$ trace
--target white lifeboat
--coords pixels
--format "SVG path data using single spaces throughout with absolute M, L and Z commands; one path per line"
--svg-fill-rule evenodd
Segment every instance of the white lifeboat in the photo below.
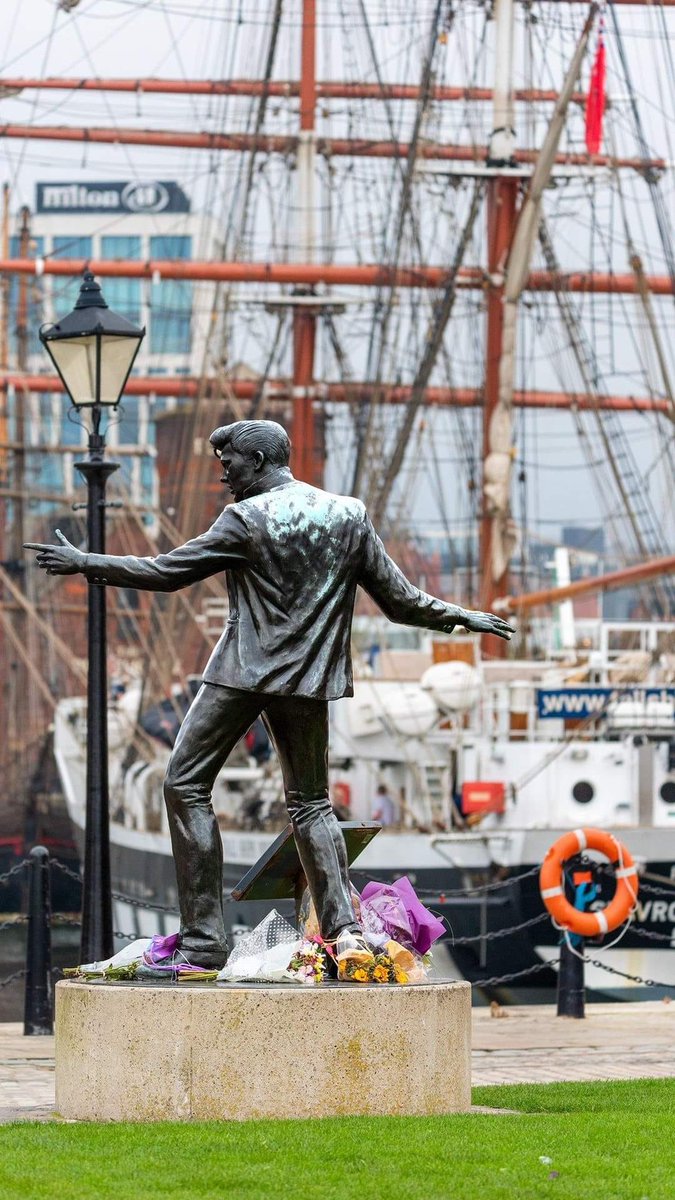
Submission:
M 421 678 L 421 686 L 431 697 L 441 711 L 458 712 L 466 712 L 475 706 L 479 699 L 481 686 L 479 672 L 468 663 L 458 660 L 437 663 L 427 669 Z
M 389 731 L 404 737 L 423 737 L 432 729 L 439 719 L 438 708 L 433 698 L 417 683 L 384 681 L 358 681 L 355 686 L 354 698 L 350 703 L 348 716 L 350 732 L 354 737 L 362 737 Z

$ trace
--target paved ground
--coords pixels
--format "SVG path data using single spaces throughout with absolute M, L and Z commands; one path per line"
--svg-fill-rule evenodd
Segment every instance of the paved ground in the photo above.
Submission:
M 0 1023 L 0 1122 L 21 1119 L 47 1119 L 52 1114 L 54 1103 L 54 1037 L 23 1037 L 23 1023 Z
M 474 1084 L 489 1084 L 637 1078 L 644 1077 L 675 1077 L 675 1003 L 657 1002 L 587 1005 L 585 1019 L 557 1018 L 554 1005 L 473 1010 L 472 1055 L 472 1078 Z
M 473 1009 L 472 1074 L 473 1084 L 489 1084 L 662 1077 L 675 1077 L 675 1003 L 639 1002 L 631 1004 L 588 1005 L 584 1021 L 556 1018 L 554 1006 Z M 54 1103 L 54 1039 L 50 1037 L 24 1037 L 20 1023 L 0 1023 L 0 1122 L 19 1119 L 40 1120 L 51 1117 Z

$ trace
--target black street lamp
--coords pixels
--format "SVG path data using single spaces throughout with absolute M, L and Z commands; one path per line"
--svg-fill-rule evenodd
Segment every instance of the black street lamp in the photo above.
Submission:
M 105 492 L 107 480 L 120 464 L 105 458 L 105 437 L 99 432 L 103 408 L 117 408 L 145 332 L 108 308 L 99 286 L 90 272 L 85 272 L 76 306 L 70 314 L 54 324 L 41 326 L 40 337 L 76 410 L 92 409 L 87 459 L 74 464 L 87 482 L 88 553 L 105 553 Z M 114 953 L 113 937 L 109 832 L 107 706 L 106 587 L 88 583 L 88 659 L 86 810 L 81 943 L 81 962 L 101 961 Z

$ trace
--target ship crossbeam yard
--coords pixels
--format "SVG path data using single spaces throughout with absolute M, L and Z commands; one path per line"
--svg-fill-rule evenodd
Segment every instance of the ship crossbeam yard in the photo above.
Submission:
M 159 260 L 51 259 L 37 258 L 0 258 L 0 274 L 74 276 L 88 268 L 101 277 L 111 277 L 212 282 L 264 283 L 303 286 L 394 287 L 408 289 L 439 289 L 447 282 L 448 272 L 443 267 L 419 265 L 408 267 L 388 268 L 380 265 L 246 262 Z M 581 293 L 640 294 L 640 284 L 634 274 L 569 271 L 554 272 L 537 270 L 529 273 L 525 283 L 526 290 L 540 292 L 561 290 Z M 476 266 L 458 269 L 455 280 L 457 289 L 485 291 L 502 284 L 502 278 Z M 673 295 L 673 283 L 668 275 L 650 275 L 645 277 L 646 286 L 654 296 Z
M 592 410 L 672 415 L 672 405 L 669 399 L 628 395 L 609 395 L 600 393 L 554 392 L 516 389 L 513 398 L 514 407 L 547 410 Z M 125 391 L 128 396 L 163 396 L 193 399 L 200 396 L 252 401 L 260 389 L 260 382 L 229 377 L 192 377 L 185 375 L 165 377 L 139 375 L 129 378 Z M 316 381 L 303 390 L 316 400 L 332 404 L 354 404 L 369 398 L 373 391 L 373 383 L 353 381 L 346 384 Z M 454 388 L 428 387 L 422 391 L 423 404 L 432 408 L 482 408 L 484 394 L 480 388 Z M 61 384 L 57 376 L 25 374 L 0 370 L 0 390 L 13 389 L 26 393 L 54 393 L 60 390 Z M 296 392 L 291 381 L 280 379 L 266 379 L 261 390 L 266 404 L 286 404 Z M 408 405 L 413 395 L 413 386 L 383 383 L 378 386 L 378 402 L 387 406 Z M 16 448 L 14 443 L 8 443 L 7 448 Z
M 116 145 L 194 149 L 212 151 L 261 152 L 286 156 L 297 153 L 301 143 L 298 137 L 271 134 L 219 133 L 122 128 L 84 128 L 53 126 L 0 124 L 0 138 Z M 413 149 L 412 143 L 368 139 L 318 138 L 314 141 L 316 153 L 323 157 L 407 158 Z M 666 170 L 667 162 L 663 158 L 622 157 L 600 154 L 590 156 L 584 153 L 564 152 L 556 155 L 555 163 L 563 166 L 625 168 L 641 172 Z M 487 148 L 421 141 L 413 150 L 419 160 L 458 161 L 480 164 L 490 162 Z M 535 164 L 537 150 L 514 150 L 513 161 L 517 164 Z

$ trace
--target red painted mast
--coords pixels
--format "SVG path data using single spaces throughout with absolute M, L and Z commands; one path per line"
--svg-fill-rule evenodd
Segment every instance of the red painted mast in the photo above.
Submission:
M 490 425 L 499 399 L 499 371 L 501 359 L 504 311 L 504 269 L 514 231 L 517 212 L 518 181 L 512 178 L 495 176 L 488 184 L 487 201 L 487 236 L 489 285 L 487 295 L 486 357 L 484 387 L 483 432 L 483 462 L 487 459 L 490 449 Z M 483 495 L 480 524 L 480 542 L 479 555 L 481 584 L 479 607 L 490 612 L 494 596 L 503 593 L 508 585 L 506 571 L 495 580 L 493 576 L 492 563 L 494 526 Z M 489 649 L 503 656 L 506 652 L 506 643 L 492 646 L 493 638 L 487 644 Z
M 299 81 L 239 79 L 193 80 L 161 79 L 149 77 L 127 78 L 48 77 L 43 79 L 28 77 L 0 77 L 0 89 L 9 95 L 27 90 L 50 90 L 125 93 L 137 95 L 172 95 L 239 96 L 288 98 L 300 96 Z M 379 101 L 400 100 L 417 102 L 420 92 L 418 85 L 395 83 L 366 83 L 332 80 L 316 83 L 316 99 L 365 99 Z M 429 99 L 445 102 L 490 102 L 493 98 L 492 89 L 481 87 L 464 87 L 435 84 L 429 88 Z M 513 97 L 516 101 L 528 103 L 556 102 L 559 93 L 552 89 L 526 88 L 516 90 Z M 586 95 L 580 91 L 574 98 L 576 103 L 585 105 Z
M 303 305 L 303 297 L 309 298 L 313 289 L 309 284 L 305 289 L 295 289 L 293 314 L 293 382 L 292 467 L 298 478 L 318 486 L 323 482 L 323 455 L 319 440 L 313 394 L 314 360 L 316 333 L 316 309 L 310 303 Z M 297 159 L 296 224 L 297 252 L 308 264 L 314 261 L 315 239 L 314 183 L 316 84 L 316 0 L 303 0 L 301 48 L 300 109 L 300 134 Z
M 488 462 L 494 442 L 492 426 L 499 403 L 500 367 L 503 349 L 504 307 L 504 272 L 516 225 L 519 180 L 508 174 L 495 174 L 488 183 L 487 212 L 488 289 L 487 296 L 486 358 L 484 382 L 483 443 L 483 481 L 479 535 L 480 592 L 479 607 L 490 612 L 495 596 L 507 591 L 508 568 L 497 571 L 495 564 L 502 557 L 496 544 L 498 503 L 490 497 Z M 513 0 L 495 0 L 495 66 L 493 128 L 488 151 L 488 163 L 497 168 L 508 168 L 514 164 L 516 155 L 513 95 L 513 54 L 514 20 Z M 485 653 L 506 657 L 507 643 L 492 639 L 482 639 Z

